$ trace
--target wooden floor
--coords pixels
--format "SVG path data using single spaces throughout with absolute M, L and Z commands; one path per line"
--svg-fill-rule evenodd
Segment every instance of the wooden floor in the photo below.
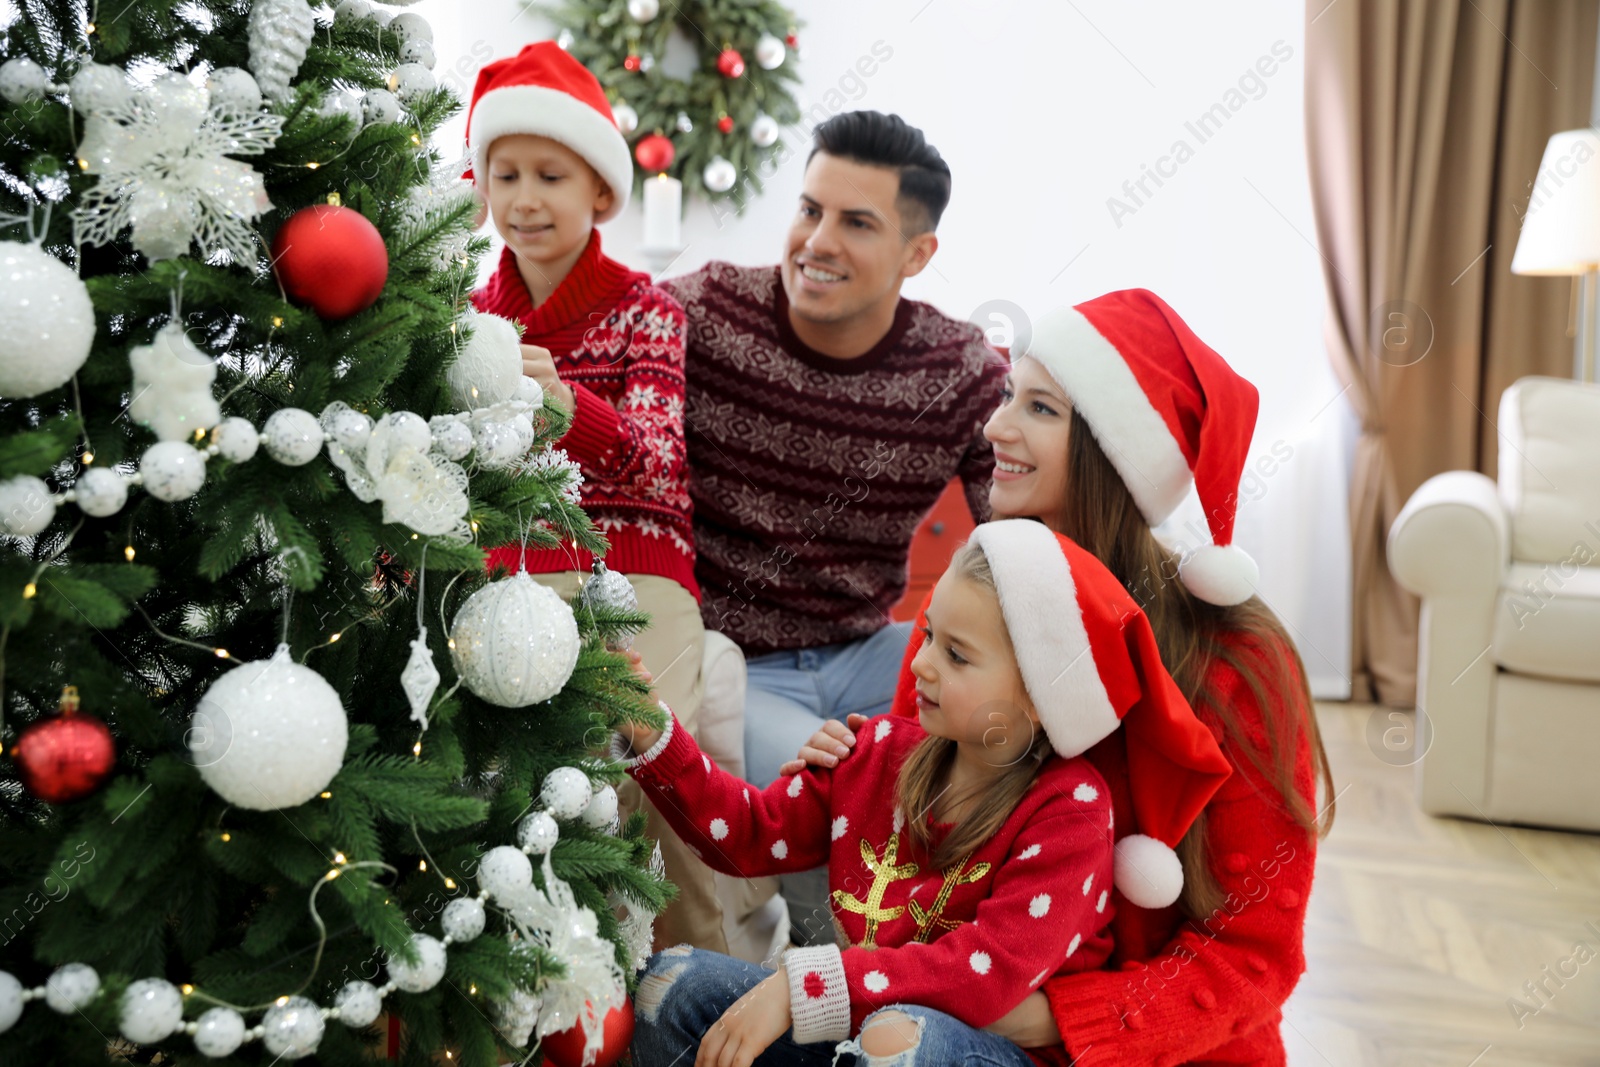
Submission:
M 1320 852 L 1306 930 L 1308 970 L 1285 1009 L 1283 1033 L 1292 1067 L 1600 1065 L 1600 835 L 1552 832 L 1429 817 L 1413 801 L 1414 768 L 1386 765 L 1368 746 L 1369 719 L 1390 712 L 1356 704 L 1324 704 L 1318 711 L 1339 794 L 1335 826 Z M 1520 1020 L 1509 1004 L 1514 998 L 1527 1007 Z M 1535 997 L 1523 986 L 1542 983 L 1547 991 Z

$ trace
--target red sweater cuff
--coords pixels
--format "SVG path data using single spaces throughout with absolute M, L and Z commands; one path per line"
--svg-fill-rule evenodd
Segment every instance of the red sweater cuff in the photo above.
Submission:
M 1128 1039 L 1145 1024 L 1134 1004 L 1122 1005 L 1108 995 L 1105 984 L 1094 980 L 1095 975 L 1076 975 L 1048 980 L 1042 988 L 1049 1002 L 1051 1011 L 1075 1067 L 1092 1067 L 1096 1064 L 1115 1064 L 1125 1062 Z
M 567 382 L 573 392 L 575 404 L 574 422 L 558 444 L 582 467 L 604 468 L 608 466 L 621 439 L 621 426 L 619 414 L 608 402 L 582 383 Z

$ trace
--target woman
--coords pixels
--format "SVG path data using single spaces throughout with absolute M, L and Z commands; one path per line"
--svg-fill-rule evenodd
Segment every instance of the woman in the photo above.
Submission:
M 1253 593 L 1254 564 L 1230 543 L 1239 481 L 1256 415 L 1257 394 L 1157 296 L 1129 289 L 1059 311 L 1040 323 L 1028 354 L 1013 366 L 1001 406 L 985 427 L 998 461 L 989 500 L 995 517 L 1034 517 L 1096 554 L 1144 607 L 1170 672 L 1236 768 L 1180 844 L 1184 892 L 1176 906 L 1148 910 L 1117 894 L 1113 954 L 1108 969 L 1053 979 L 990 1029 L 1027 1048 L 1064 1044 L 1076 1064 L 1278 1064 L 1286 1060 L 1278 1027 L 1282 1006 L 1304 969 L 1303 931 L 1317 838 L 1332 823 L 1332 785 L 1301 660 L 1276 617 Z M 1127 788 L 1129 769 L 1145 757 L 1118 732 L 1089 752 L 1112 791 L 1118 839 L 1140 830 Z M 1192 483 L 1197 489 L 1215 542 L 1180 562 L 1150 532 L 1179 504 Z M 806 761 L 832 766 L 855 740 L 843 724 L 830 723 L 801 754 Z M 903 668 L 895 710 L 915 715 L 913 679 Z M 1315 803 L 1319 781 L 1328 799 L 1320 816 Z

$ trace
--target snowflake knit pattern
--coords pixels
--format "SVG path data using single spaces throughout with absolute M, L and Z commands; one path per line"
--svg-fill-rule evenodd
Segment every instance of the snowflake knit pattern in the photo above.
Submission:
M 522 323 L 524 343 L 549 348 L 561 380 L 573 389 L 576 405 L 574 424 L 559 444 L 583 470 L 581 504 L 611 545 L 605 561 L 612 571 L 658 575 L 677 581 L 698 598 L 684 430 L 684 315 L 676 300 L 639 273 L 603 255 L 599 231 L 594 231 L 576 265 L 545 302 L 535 309 L 510 247 L 505 248 L 494 276 L 471 296 L 475 308 Z M 592 555 L 566 545 L 560 549 L 528 549 L 525 559 L 528 572 L 588 571 Z M 489 565 L 516 569 L 520 546 L 510 545 L 491 551 Z
M 833 918 L 850 947 L 823 946 L 789 950 L 785 956 L 796 1042 L 839 1041 L 857 1032 L 867 1014 L 893 1003 L 911 1003 L 942 1011 L 976 1028 L 998 1020 L 1051 977 L 1099 968 L 1110 954 L 1112 851 L 1111 800 L 1100 775 L 1087 760 L 1051 758 L 1000 830 L 971 854 L 943 869 L 934 868 L 905 833 L 906 816 L 887 801 L 904 760 L 926 735 L 916 722 L 883 716 L 858 732 L 858 748 L 835 770 L 809 769 L 757 791 L 704 757 L 688 733 L 674 722 L 664 744 L 633 763 L 629 770 L 682 837 L 712 868 L 742 878 L 828 867 Z
M 901 298 L 891 330 L 872 350 L 855 359 L 835 359 L 807 347 L 794 333 L 777 267 L 750 268 L 717 262 L 663 284 L 685 308 L 688 322 L 687 429 L 703 618 L 707 628 L 727 634 L 750 655 L 856 640 L 876 632 L 906 588 L 908 550 L 913 533 L 951 479 L 960 476 L 975 520 L 986 521 L 993 454 L 981 428 L 998 406 L 1006 365 L 975 325 L 950 318 L 929 305 Z

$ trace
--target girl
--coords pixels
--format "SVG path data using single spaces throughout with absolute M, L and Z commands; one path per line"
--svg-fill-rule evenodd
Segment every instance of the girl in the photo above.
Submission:
M 867 1063 L 1065 1063 L 1057 1054 L 1033 1059 L 1010 1041 L 979 1029 L 1002 1017 L 1050 976 L 1098 968 L 1108 955 L 1109 885 L 1150 901 L 1177 899 L 1182 875 L 1172 845 L 1230 770 L 1162 667 L 1147 619 L 1108 571 L 1078 546 L 1030 519 L 981 525 L 933 590 L 914 658 L 916 721 L 882 716 L 868 724 L 862 753 L 838 771 L 805 771 L 758 792 L 714 766 L 672 718 L 664 732 L 631 725 L 622 733 L 636 753 L 628 769 L 681 835 L 715 869 L 743 877 L 802 870 L 829 862 L 833 916 L 846 949 L 831 945 L 790 949 L 776 972 L 684 945 L 654 956 L 638 990 L 635 1055 L 640 1067 L 685 1063 L 744 1065 L 830 1064 L 836 1051 L 856 1053 Z M 1121 725 L 1142 754 L 1133 804 L 1144 832 L 1112 849 L 1111 800 L 1102 780 L 1079 754 Z
M 1333 790 L 1302 663 L 1280 622 L 1253 593 L 1249 564 L 1236 549 L 1204 549 L 1183 564 L 1151 534 L 1194 484 L 1217 546 L 1230 543 L 1237 487 L 1255 420 L 1256 393 L 1155 294 L 1131 289 L 1055 313 L 1039 324 L 1029 353 L 1014 364 L 1002 405 L 985 427 L 998 459 L 990 500 L 995 516 L 1030 515 L 1084 545 L 1139 599 L 1174 678 L 1237 770 L 1183 839 L 1184 894 L 1178 908 L 1148 909 L 1117 898 L 1112 969 L 1056 977 L 990 1028 L 1026 1047 L 1061 1046 L 1082 1065 L 1135 1063 L 1284 1063 L 1280 1010 L 1304 968 L 1303 931 L 1317 838 L 1332 823 Z M 1088 752 L 1118 800 L 1137 753 L 1117 734 Z M 801 751 L 807 760 L 832 767 L 856 741 L 848 728 L 835 722 Z M 903 669 L 894 712 L 912 715 L 910 671 Z M 1139 824 L 1118 802 L 1118 832 L 1135 832 Z M 1327 798 L 1320 815 L 1315 804 L 1319 781 Z

